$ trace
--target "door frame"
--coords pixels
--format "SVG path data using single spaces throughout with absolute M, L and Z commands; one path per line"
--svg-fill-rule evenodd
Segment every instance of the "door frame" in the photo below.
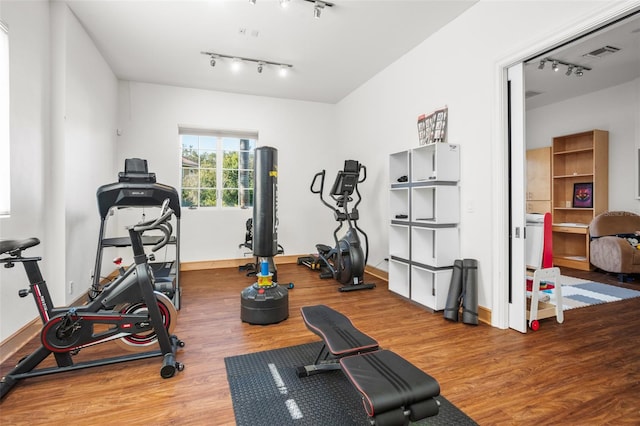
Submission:
M 493 177 L 492 182 L 493 203 L 496 212 L 492 223 L 496 238 L 493 241 L 492 247 L 495 258 L 492 274 L 493 289 L 492 296 L 492 326 L 505 329 L 510 327 L 510 318 L 521 317 L 517 322 L 526 321 L 526 305 L 521 313 L 515 313 L 512 306 L 510 311 L 509 289 L 512 283 L 510 270 L 518 265 L 511 264 L 510 239 L 510 222 L 512 214 L 509 203 L 509 182 L 511 178 L 509 170 L 509 103 L 507 85 L 509 68 L 519 64 L 523 66 L 526 61 L 597 30 L 620 18 L 638 11 L 640 8 L 639 1 L 619 3 L 607 3 L 597 12 L 587 17 L 581 17 L 566 27 L 564 31 L 549 35 L 527 49 L 497 61 L 495 68 L 497 95 L 495 101 L 495 111 L 497 111 L 493 125 L 495 137 L 491 146 L 492 151 L 496 153 L 492 162 Z M 519 120 L 526 126 L 526 112 L 523 108 L 522 117 L 510 117 Z M 520 149 L 524 150 L 526 146 L 526 138 L 524 138 Z M 524 286 L 524 269 L 521 283 L 512 284 Z M 522 97 L 524 97 L 526 80 L 522 86 Z M 526 167 L 522 164 L 521 171 Z M 524 186 L 521 191 L 524 195 Z

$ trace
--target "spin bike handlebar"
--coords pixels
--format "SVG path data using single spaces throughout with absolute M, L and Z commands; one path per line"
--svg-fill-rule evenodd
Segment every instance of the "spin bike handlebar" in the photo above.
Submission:
M 169 241 L 173 231 L 172 226 L 169 221 L 174 212 L 169 206 L 169 199 L 166 199 L 162 205 L 159 217 L 134 225 L 131 229 L 141 235 L 145 232 L 153 229 L 161 231 L 163 234 L 163 239 L 150 249 L 154 252 L 165 246 Z

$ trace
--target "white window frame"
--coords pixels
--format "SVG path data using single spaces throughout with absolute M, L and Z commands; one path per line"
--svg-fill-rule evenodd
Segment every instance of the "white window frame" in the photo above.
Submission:
M 181 161 L 180 168 L 180 190 L 181 206 L 188 208 L 225 209 L 233 209 L 252 208 L 253 204 L 253 194 L 251 194 L 249 205 L 244 205 L 226 206 L 222 204 L 224 190 L 230 188 L 224 188 L 223 185 L 224 144 L 224 140 L 229 138 L 234 139 L 247 139 L 254 142 L 253 146 L 250 150 L 251 154 L 251 163 L 253 165 L 255 148 L 258 147 L 258 132 L 205 129 L 179 126 L 179 137 Z M 216 147 L 216 206 L 201 206 L 199 193 L 198 196 L 198 204 L 192 206 L 184 204 L 183 196 L 183 187 L 182 140 L 182 136 L 202 136 L 215 138 L 217 140 Z M 249 169 L 253 174 L 253 168 Z M 253 192 L 253 186 L 249 189 Z M 202 189 L 199 185 L 198 190 Z
M 10 83 L 9 73 L 10 69 L 9 60 L 9 35 L 8 26 L 0 20 L 0 217 L 6 217 L 10 216 L 11 206 L 11 190 L 10 155 Z

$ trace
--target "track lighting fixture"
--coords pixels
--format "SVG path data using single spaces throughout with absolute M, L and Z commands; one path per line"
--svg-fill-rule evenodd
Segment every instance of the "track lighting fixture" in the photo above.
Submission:
M 231 67 L 232 71 L 237 72 L 241 69 L 244 62 L 252 62 L 257 64 L 257 71 L 260 75 L 264 68 L 269 65 L 279 68 L 279 75 L 286 76 L 290 68 L 293 68 L 293 65 L 289 64 L 251 58 L 227 55 L 211 52 L 201 52 L 201 54 L 210 56 L 210 64 L 213 68 L 220 59 L 226 59 L 231 60 Z
M 579 77 L 583 76 L 585 71 L 591 71 L 591 68 L 570 63 L 560 60 L 547 57 L 540 60 L 537 68 L 541 70 L 544 69 L 546 62 L 551 62 L 552 64 L 551 69 L 556 72 L 559 71 L 560 66 L 566 66 L 567 68 L 565 74 L 567 76 L 574 74 Z

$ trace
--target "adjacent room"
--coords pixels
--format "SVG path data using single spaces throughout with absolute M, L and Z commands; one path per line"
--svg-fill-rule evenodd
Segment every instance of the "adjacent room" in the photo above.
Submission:
M 2 376 L 1 424 L 213 424 L 217 425 L 588 424 L 640 423 L 640 360 L 638 307 L 640 302 L 640 1 L 348 0 L 32 0 L 0 0 L 0 372 Z

